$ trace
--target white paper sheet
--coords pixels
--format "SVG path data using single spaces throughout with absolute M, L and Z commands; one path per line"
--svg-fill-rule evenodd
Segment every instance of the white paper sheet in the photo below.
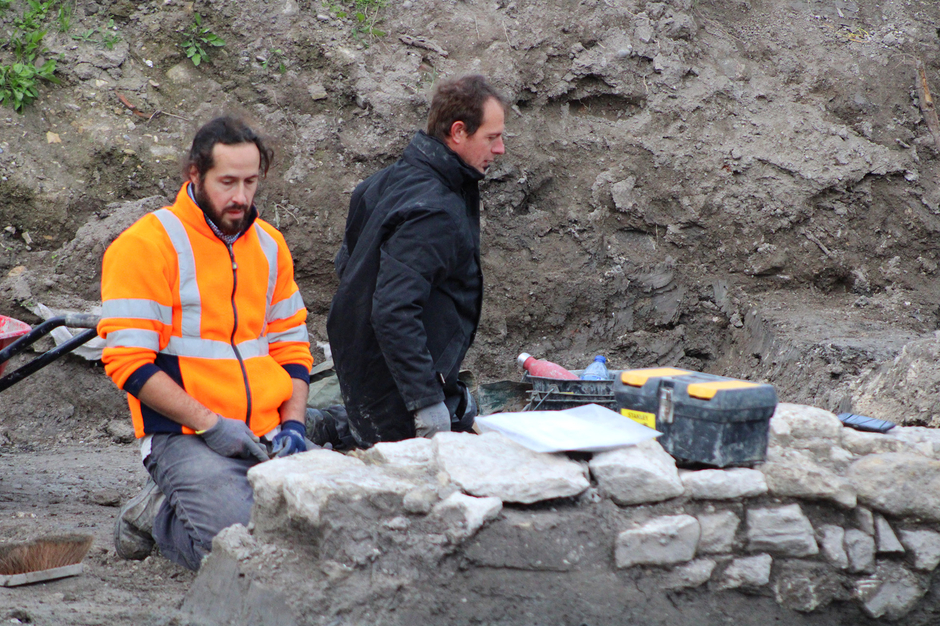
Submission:
M 604 407 L 594 404 L 590 404 L 561 411 L 541 411 L 498 413 L 476 418 L 476 423 L 482 431 L 495 431 L 536 452 L 550 452 L 573 451 L 598 452 L 637 444 L 663 434 Z

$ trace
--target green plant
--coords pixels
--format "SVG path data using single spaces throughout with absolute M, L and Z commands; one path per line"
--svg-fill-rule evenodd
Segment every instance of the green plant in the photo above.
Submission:
M 73 6 L 69 1 L 59 6 L 57 15 L 58 29 L 60 33 L 65 33 L 70 29 L 73 9 Z
M 108 33 L 102 35 L 100 42 L 103 46 L 109 50 L 113 49 L 114 45 L 122 39 L 120 35 L 116 33 L 112 34 Z
M 24 106 L 30 104 L 38 97 L 37 84 L 37 78 L 57 83 L 60 81 L 54 76 L 56 61 L 51 58 L 38 68 L 32 63 L 14 63 L 10 65 L 0 65 L 0 105 L 11 105 L 17 113 L 21 113 Z
M 261 68 L 266 69 L 269 67 L 276 68 L 279 73 L 284 74 L 286 71 L 286 66 L 284 62 L 284 52 L 280 49 L 271 49 L 266 59 L 261 62 Z
M 72 35 L 71 38 L 78 41 L 87 42 L 92 42 L 94 41 L 93 37 L 99 32 L 96 28 L 94 29 L 90 29 L 82 33 Z
M 208 59 L 210 47 L 221 47 L 225 45 L 225 41 L 212 32 L 209 28 L 202 26 L 202 16 L 198 13 L 194 13 L 194 21 L 188 28 L 186 32 L 186 37 L 182 45 L 187 57 L 190 58 L 195 66 L 199 66 L 201 62 Z
M 356 40 L 368 45 L 367 37 L 371 40 L 372 38 L 385 36 L 386 32 L 376 27 L 383 21 L 379 16 L 380 10 L 386 6 L 388 0 L 354 0 L 351 13 L 346 11 L 342 6 L 329 0 L 324 0 L 323 5 L 340 20 L 350 17 L 354 20 L 352 34 Z

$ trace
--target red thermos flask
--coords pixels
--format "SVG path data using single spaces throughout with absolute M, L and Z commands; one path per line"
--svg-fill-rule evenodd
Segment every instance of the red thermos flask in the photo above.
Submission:
M 520 366 L 533 376 L 567 380 L 578 380 L 578 377 L 565 368 L 555 363 L 545 360 L 540 360 L 533 357 L 527 353 L 521 353 L 517 359 Z

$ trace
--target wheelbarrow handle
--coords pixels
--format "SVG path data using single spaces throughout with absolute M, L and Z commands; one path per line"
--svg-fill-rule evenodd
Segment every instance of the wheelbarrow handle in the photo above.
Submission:
M 14 371 L 0 378 L 0 392 L 6 389 L 31 374 L 41 369 L 61 356 L 86 343 L 98 335 L 95 329 L 89 329 L 45 353 Z
M 53 317 L 40 324 L 8 346 L 0 351 L 0 363 L 4 363 L 56 328 L 62 326 L 67 326 L 92 329 L 96 327 L 98 320 L 97 316 L 87 314 L 73 313 L 65 315 Z M 86 337 L 82 343 L 86 343 L 97 334 L 87 331 L 78 337 Z M 57 348 L 71 344 L 70 351 L 79 345 L 70 341 Z M 65 352 L 60 351 L 56 353 L 56 358 Z M 7 377 L 14 375 L 8 374 Z

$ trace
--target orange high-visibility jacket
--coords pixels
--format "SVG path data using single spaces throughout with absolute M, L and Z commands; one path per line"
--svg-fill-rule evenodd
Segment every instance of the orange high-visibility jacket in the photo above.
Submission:
M 106 250 L 102 271 L 102 313 L 97 332 L 107 340 L 103 355 L 106 372 L 127 395 L 137 438 L 160 432 L 194 433 L 139 401 L 135 395 L 151 376 L 161 369 L 206 407 L 225 417 L 244 420 L 259 437 L 280 424 L 279 408 L 293 393 L 292 377 L 308 381 L 312 361 L 306 327 L 306 310 L 293 275 L 293 262 L 281 233 L 258 218 L 230 247 L 213 233 L 199 207 L 189 197 L 185 183 L 172 206 L 147 214 L 125 231 Z

